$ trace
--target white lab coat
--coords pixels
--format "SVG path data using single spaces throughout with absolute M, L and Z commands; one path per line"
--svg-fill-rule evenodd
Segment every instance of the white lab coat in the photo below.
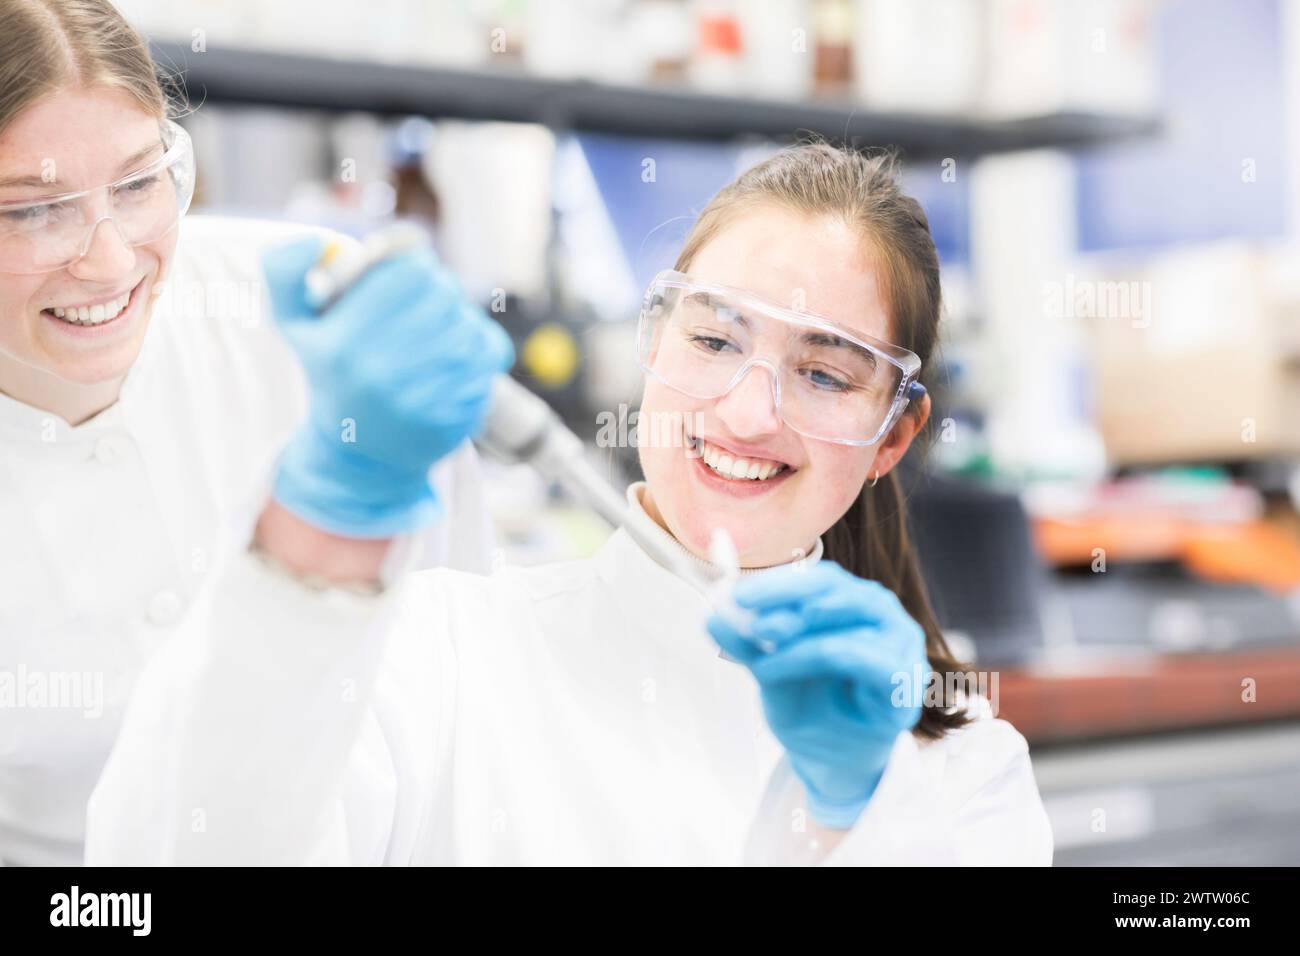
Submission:
M 251 555 L 236 555 L 224 571 L 249 600 L 238 606 L 209 604 L 148 668 L 89 810 L 87 861 L 98 864 L 712 864 L 782 862 L 933 864 L 1050 864 L 1053 842 L 1022 735 L 984 709 L 975 724 L 932 744 L 900 733 L 878 790 L 856 825 L 830 853 L 808 846 L 801 790 L 764 722 L 756 685 L 744 667 L 722 657 L 703 627 L 709 604 L 695 588 L 659 565 L 621 529 L 591 559 L 478 576 L 443 570 L 417 573 L 387 599 L 310 590 Z M 640 484 L 628 490 L 643 530 L 668 537 L 639 507 Z
M 262 502 L 273 459 L 304 412 L 307 391 L 295 359 L 276 331 L 262 282 L 258 256 L 266 246 L 305 235 L 307 227 L 233 219 L 183 219 L 168 292 L 160 297 L 140 355 L 113 406 L 78 427 L 0 394 L 0 768 L 0 863 L 65 864 L 81 862 L 86 802 L 116 734 L 127 695 L 145 662 L 174 632 L 220 556 L 223 538 L 238 542 Z M 486 571 L 491 547 L 474 451 L 467 445 L 434 472 L 450 518 L 411 548 L 410 561 L 428 565 L 447 553 L 456 567 Z M 236 581 L 223 600 L 241 603 Z M 39 696 L 63 680 L 62 696 Z

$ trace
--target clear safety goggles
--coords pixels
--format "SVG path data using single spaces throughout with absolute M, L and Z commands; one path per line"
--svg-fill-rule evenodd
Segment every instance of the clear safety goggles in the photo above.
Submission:
M 187 210 L 194 192 L 195 163 L 191 139 L 183 128 L 167 120 L 160 126 L 165 154 L 147 166 L 112 183 L 89 189 L 16 202 L 0 202 L 0 273 L 30 275 L 55 271 L 76 262 L 88 252 L 97 228 L 106 220 L 112 223 L 125 243 L 134 247 L 158 240 L 172 229 Z
M 786 424 L 808 437 L 846 445 L 871 445 L 888 432 L 909 402 L 921 399 L 926 390 L 917 380 L 922 361 L 909 350 L 844 328 L 824 317 L 783 308 L 746 291 L 697 281 L 678 271 L 658 273 L 646 292 L 638 325 L 639 362 L 643 370 L 664 384 L 688 396 L 706 400 L 727 395 L 754 367 L 763 366 L 771 376 L 775 409 Z

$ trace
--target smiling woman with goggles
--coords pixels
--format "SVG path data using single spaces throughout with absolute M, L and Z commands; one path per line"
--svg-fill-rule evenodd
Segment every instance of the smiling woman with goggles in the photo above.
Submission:
M 783 308 L 742 289 L 700 282 L 679 271 L 659 272 L 646 291 L 638 327 L 639 362 L 644 371 L 675 390 L 701 400 L 716 399 L 731 391 L 756 365 L 765 368 L 771 377 L 774 404 L 785 424 L 808 437 L 844 445 L 872 445 L 888 432 L 909 401 L 920 401 L 926 390 L 916 379 L 922 363 L 911 351 L 845 328 L 822 316 Z
M 87 710 L 0 706 L 0 865 L 74 865 L 83 861 L 87 801 L 114 743 L 127 701 L 151 656 L 177 633 L 260 478 L 310 411 L 306 375 L 276 322 L 288 312 L 270 297 L 261 255 L 290 243 L 321 242 L 344 256 L 360 251 L 355 240 L 336 231 L 290 221 L 205 214 L 195 193 L 199 127 L 184 130 L 172 119 L 192 115 L 182 79 L 153 61 L 146 42 L 109 0 L 0 0 L 0 541 L 0 688 L 6 667 L 23 666 L 30 675 L 74 674 L 96 679 L 78 692 Z M 421 353 L 392 341 L 393 329 L 431 320 L 472 323 L 476 314 L 439 264 L 428 255 L 354 292 L 356 306 L 323 326 L 350 330 L 334 347 L 353 359 L 363 338 L 366 363 L 344 362 L 350 375 L 384 362 L 403 363 L 426 382 L 447 367 L 463 372 L 433 333 L 420 338 Z M 438 485 L 420 499 L 445 507 L 446 524 L 412 532 L 415 561 L 486 572 L 492 560 L 475 453 L 456 433 L 430 473 Z M 369 339 L 354 330 L 373 319 L 386 333 Z M 243 170 L 254 178 L 287 173 L 265 164 Z M 243 607 L 256 600 L 243 590 L 221 601 Z M 443 416 L 432 430 L 460 428 L 461 417 Z M 365 417 L 363 444 L 377 435 Z M 485 363 L 501 352 L 479 349 Z
M 156 241 L 176 226 L 180 217 L 187 211 L 194 192 L 195 165 L 191 139 L 183 128 L 169 120 L 161 124 L 162 136 L 157 148 L 163 151 L 161 156 L 137 170 L 111 183 L 83 190 L 18 201 L 0 201 L 0 274 L 33 275 L 56 271 L 75 262 L 87 253 L 98 225 L 108 219 L 128 246 L 137 246 Z

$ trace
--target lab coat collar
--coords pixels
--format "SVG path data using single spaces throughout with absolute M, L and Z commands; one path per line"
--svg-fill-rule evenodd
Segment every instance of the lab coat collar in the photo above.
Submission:
M 690 551 L 646 513 L 643 503 L 643 498 L 646 488 L 646 481 L 637 481 L 628 486 L 626 493 L 629 509 L 629 521 L 635 523 L 638 531 L 646 535 L 653 536 L 669 543 L 671 547 L 678 549 L 688 560 L 706 571 L 714 570 L 713 564 Z M 810 563 L 819 561 L 823 557 L 824 549 L 822 539 L 818 538 L 810 552 L 804 560 Z M 767 569 L 759 568 L 745 568 L 740 570 L 741 575 L 753 574 Z M 657 557 L 650 556 L 659 564 Z
M 47 411 L 24 403 L 0 392 L 0 439 L 6 442 L 29 444 L 67 444 L 76 439 L 121 425 L 122 421 L 121 399 L 79 425 L 72 426 L 58 416 Z

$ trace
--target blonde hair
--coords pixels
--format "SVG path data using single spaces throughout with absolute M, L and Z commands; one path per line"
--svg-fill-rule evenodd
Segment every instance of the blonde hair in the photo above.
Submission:
M 0 133 L 26 109 L 47 95 L 70 86 L 101 86 L 123 90 L 133 98 L 145 112 L 161 120 L 167 116 L 169 104 L 145 41 L 108 0 L 0 0 Z
M 873 253 L 872 262 L 879 273 L 890 324 L 889 341 L 915 352 L 922 361 L 922 378 L 928 375 L 931 355 L 937 343 L 941 306 L 939 262 L 925 213 L 917 201 L 901 191 L 896 157 L 888 151 L 871 155 L 818 141 L 787 148 L 747 170 L 711 199 L 688 234 L 675 267 L 685 273 L 703 246 L 745 212 L 769 205 L 814 217 L 829 216 L 851 225 Z M 971 670 L 952 656 L 934 613 L 908 527 L 905 496 L 894 468 L 875 485 L 865 484 L 846 513 L 823 537 L 825 555 L 859 577 L 878 581 L 893 592 L 926 633 L 927 655 L 933 670 L 960 678 Z M 961 707 L 925 704 L 915 735 L 933 740 L 970 722 L 971 715 Z M 916 415 L 916 409 L 909 405 L 907 414 Z

